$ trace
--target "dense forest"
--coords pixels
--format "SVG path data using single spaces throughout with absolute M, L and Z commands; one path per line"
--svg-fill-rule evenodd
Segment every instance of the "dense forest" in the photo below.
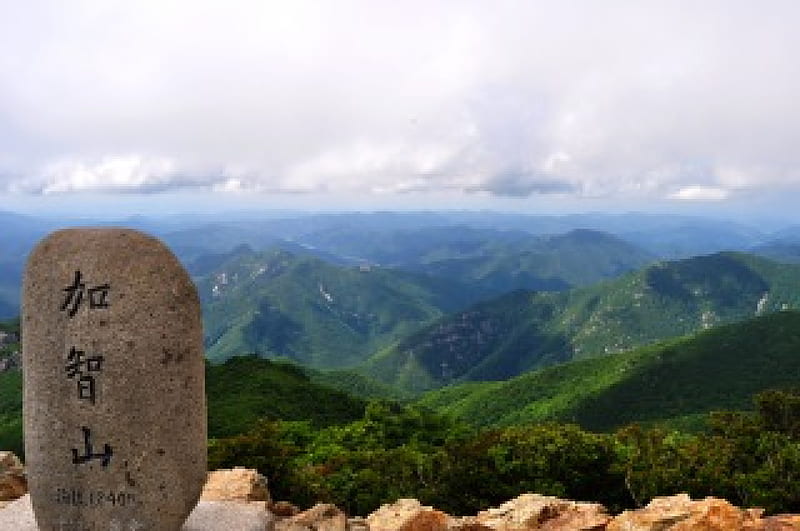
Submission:
M 316 429 L 309 421 L 262 420 L 244 434 L 209 441 L 210 468 L 240 466 L 256 468 L 269 477 L 272 496 L 308 506 L 316 501 L 331 501 L 351 514 L 367 514 L 383 503 L 410 496 L 454 514 L 471 514 L 526 492 L 601 502 L 613 511 L 643 505 L 655 496 L 687 492 L 693 497 L 716 496 L 744 506 L 760 506 L 771 512 L 800 512 L 800 483 L 795 476 L 800 468 L 800 394 L 781 391 L 759 393 L 755 400 L 756 412 L 721 412 L 710 415 L 707 432 L 695 434 L 633 424 L 610 433 L 591 433 L 571 424 L 535 424 L 478 430 L 419 409 L 375 401 L 369 403 L 362 418 L 348 423 Z

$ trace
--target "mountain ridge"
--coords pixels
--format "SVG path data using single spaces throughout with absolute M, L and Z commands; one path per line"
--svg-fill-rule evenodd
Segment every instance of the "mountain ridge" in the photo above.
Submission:
M 418 399 L 417 404 L 481 426 L 500 426 L 549 421 L 573 422 L 588 430 L 604 431 L 633 422 L 655 422 L 705 414 L 713 410 L 734 410 L 749 409 L 753 394 L 769 389 L 800 386 L 800 311 L 782 311 L 741 322 L 731 324 L 609 356 L 579 360 L 526 373 L 504 382 L 469 382 L 429 392 Z
M 667 338 L 689 334 L 702 329 L 788 308 L 800 308 L 800 266 L 783 264 L 741 253 L 718 253 L 679 261 L 661 262 L 617 279 L 562 293 L 517 292 L 488 301 L 443 318 L 371 357 L 363 367 L 365 373 L 382 381 L 401 385 L 408 390 L 417 392 L 459 381 L 505 379 L 535 368 L 571 360 L 619 352 Z

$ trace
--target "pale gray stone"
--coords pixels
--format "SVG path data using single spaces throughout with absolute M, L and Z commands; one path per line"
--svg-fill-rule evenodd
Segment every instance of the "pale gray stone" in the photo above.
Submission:
M 0 510 L 0 530 L 7 531 L 39 531 L 34 516 L 31 505 L 30 494 L 26 495 L 12 502 L 4 508 Z
M 200 501 L 192 512 L 181 531 L 264 531 L 272 528 L 274 517 L 264 508 L 264 504 L 252 503 L 216 502 Z M 30 495 L 26 495 L 0 510 L 0 531 L 40 531 L 36 524 L 31 506 Z M 118 528 L 122 531 L 131 531 L 127 528 Z
M 206 419 L 201 315 L 197 294 L 192 282 L 171 252 L 157 240 L 133 230 L 104 228 L 60 230 L 39 243 L 29 258 L 23 285 L 23 319 L 24 419 L 26 462 L 32 502 L 39 525 L 45 530 L 74 530 L 87 531 L 130 530 L 177 531 L 196 504 L 206 477 Z
M 200 501 L 195 509 L 191 514 L 182 531 L 264 531 L 273 528 L 274 517 L 266 508 L 266 504 L 257 502 L 248 503 L 234 502 Z

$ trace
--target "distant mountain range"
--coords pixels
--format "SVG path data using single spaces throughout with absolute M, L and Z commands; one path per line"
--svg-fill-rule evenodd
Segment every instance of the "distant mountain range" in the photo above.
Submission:
M 649 257 L 674 259 L 725 250 L 750 251 L 780 260 L 797 262 L 797 249 L 784 247 L 800 243 L 800 227 L 775 225 L 763 227 L 691 216 L 634 213 L 612 214 L 596 213 L 555 216 L 513 214 L 484 211 L 455 211 L 312 213 L 283 211 L 182 215 L 154 217 L 135 216 L 117 220 L 110 219 L 35 217 L 0 211 L 0 319 L 18 314 L 21 273 L 26 256 L 36 242 L 50 231 L 67 226 L 124 226 L 149 232 L 163 239 L 187 266 L 206 261 L 208 256 L 228 254 L 243 243 L 258 251 L 277 246 L 299 254 L 310 254 L 337 265 L 359 265 L 365 261 L 437 275 L 455 276 L 499 293 L 513 288 L 542 289 L 562 289 L 569 286 L 584 285 L 628 269 L 640 267 Z M 563 236 L 568 248 L 572 231 L 583 229 L 617 237 L 615 247 L 626 241 L 630 248 L 609 253 L 606 243 L 598 242 L 598 254 L 586 255 L 598 264 L 594 270 L 571 258 L 569 248 L 557 249 Z
M 520 424 L 548 421 L 575 422 L 588 429 L 604 431 L 633 422 L 666 422 L 697 425 L 704 415 L 713 410 L 738 410 L 751 408 L 753 394 L 772 388 L 796 388 L 800 383 L 800 312 L 784 311 L 702 332 L 696 335 L 612 355 L 577 361 L 525 373 L 507 381 L 465 383 L 429 392 L 419 400 L 419 404 L 479 426 Z
M 685 260 L 658 263 L 614 280 L 561 293 L 516 292 L 442 318 L 424 329 L 377 353 L 366 362 L 364 369 L 371 376 L 406 390 L 422 391 L 462 381 L 507 379 L 526 371 L 572 360 L 619 352 L 661 340 L 783 309 L 800 309 L 800 266 L 778 263 L 750 255 L 733 253 L 719 253 Z
M 655 256 L 613 235 L 594 230 L 576 229 L 560 235 L 542 236 L 516 230 L 475 229 L 468 226 L 445 226 L 385 232 L 372 232 L 363 228 L 312 234 L 304 238 L 313 249 L 323 250 L 333 255 L 349 258 L 360 263 L 370 263 L 460 281 L 496 295 L 517 289 L 560 290 L 575 286 L 586 285 L 636 269 L 655 260 Z

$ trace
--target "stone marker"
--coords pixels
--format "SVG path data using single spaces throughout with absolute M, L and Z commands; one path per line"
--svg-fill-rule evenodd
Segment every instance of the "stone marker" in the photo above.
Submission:
M 23 345 L 25 450 L 30 492 L 37 521 L 41 531 L 178 531 L 197 502 L 206 477 L 206 418 L 201 316 L 197 293 L 190 279 L 171 252 L 157 240 L 131 229 L 68 229 L 51 234 L 34 249 L 28 261 L 23 286 Z

